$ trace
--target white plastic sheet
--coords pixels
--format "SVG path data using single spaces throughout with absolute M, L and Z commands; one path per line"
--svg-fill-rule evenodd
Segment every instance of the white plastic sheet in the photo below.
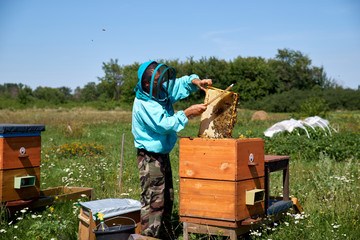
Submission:
M 329 132 L 331 136 L 331 132 L 329 126 L 329 121 L 320 117 L 316 116 L 313 117 L 309 117 L 303 120 L 297 120 L 293 119 L 287 120 L 282 121 L 275 124 L 269 128 L 264 132 L 264 135 L 268 137 L 272 137 L 274 134 L 285 131 L 292 132 L 295 128 L 299 128 L 304 129 L 308 137 L 309 138 L 310 138 L 309 134 L 304 125 L 308 126 L 315 130 L 315 127 L 319 127 L 323 129 L 325 132 L 326 127 Z

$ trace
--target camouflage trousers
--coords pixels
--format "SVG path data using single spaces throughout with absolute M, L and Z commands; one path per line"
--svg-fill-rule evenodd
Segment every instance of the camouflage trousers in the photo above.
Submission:
M 139 148 L 137 156 L 141 187 L 141 234 L 147 236 L 163 239 L 174 239 L 173 230 L 171 224 L 171 215 L 174 197 L 171 165 L 170 163 L 169 154 L 161 154 L 149 152 Z

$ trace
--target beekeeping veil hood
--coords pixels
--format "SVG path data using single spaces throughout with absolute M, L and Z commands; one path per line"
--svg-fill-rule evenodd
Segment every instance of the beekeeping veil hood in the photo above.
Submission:
M 158 63 L 154 61 L 149 61 L 142 64 L 139 68 L 138 73 L 138 77 L 139 81 L 135 89 L 136 93 L 136 97 L 142 99 L 152 99 L 158 101 L 162 101 L 166 102 L 170 98 L 172 91 L 174 87 L 176 77 L 176 73 L 175 69 L 166 65 L 162 63 Z

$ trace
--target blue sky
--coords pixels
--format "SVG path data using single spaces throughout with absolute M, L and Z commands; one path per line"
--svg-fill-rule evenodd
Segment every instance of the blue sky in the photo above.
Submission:
M 59 0 L 48 1 L 44 0 L 0 0 L 0 84 L 9 83 L 23 83 L 34 89 L 39 86 L 57 87 L 66 86 L 71 88 L 82 87 L 89 82 L 98 82 L 97 77 L 103 77 L 102 63 L 117 58 L 121 66 L 154 59 L 178 59 L 185 62 L 191 55 L 196 60 L 201 58 L 214 56 L 219 59 L 232 60 L 238 56 L 246 57 L 251 56 L 268 58 L 274 58 L 278 49 L 287 48 L 300 51 L 310 57 L 313 66 L 323 66 L 328 76 L 334 79 L 343 86 L 357 89 L 360 84 L 360 1 L 353 0 L 325 1 L 271 1 L 267 0 L 209 1 L 149 1 L 133 0 L 129 1 Z

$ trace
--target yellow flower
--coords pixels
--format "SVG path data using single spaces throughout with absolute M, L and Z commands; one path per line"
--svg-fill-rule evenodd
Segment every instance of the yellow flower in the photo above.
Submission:
M 50 211 L 53 212 L 54 209 L 51 205 L 50 207 Z
M 242 138 L 240 139 L 244 138 L 243 134 L 241 134 L 240 138 Z

